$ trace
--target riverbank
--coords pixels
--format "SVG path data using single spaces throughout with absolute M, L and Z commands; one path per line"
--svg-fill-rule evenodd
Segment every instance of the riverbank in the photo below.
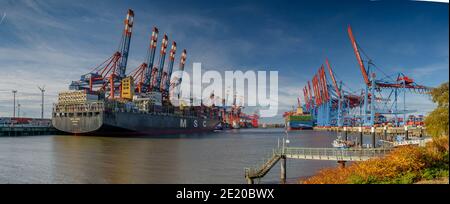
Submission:
M 299 183 L 306 184 L 402 184 L 425 183 L 445 183 L 445 178 L 448 184 L 449 170 L 449 137 L 440 137 L 435 139 L 424 147 L 410 146 L 400 147 L 384 157 L 369 160 L 361 162 L 356 162 L 345 168 L 328 168 L 320 170 L 317 174 L 306 179 L 299 180 Z

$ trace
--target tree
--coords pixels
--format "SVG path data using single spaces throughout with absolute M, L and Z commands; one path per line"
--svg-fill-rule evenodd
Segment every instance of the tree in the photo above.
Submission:
M 448 138 L 449 132 L 449 82 L 440 85 L 439 87 L 435 88 L 431 91 L 432 101 L 438 105 L 426 118 L 425 123 L 427 127 L 427 131 L 432 137 L 447 136 Z

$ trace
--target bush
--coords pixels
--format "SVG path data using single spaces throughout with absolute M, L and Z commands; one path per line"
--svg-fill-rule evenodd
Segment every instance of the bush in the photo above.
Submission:
M 449 83 L 447 82 L 432 90 L 431 94 L 433 102 L 437 103 L 437 108 L 430 113 L 425 119 L 426 129 L 429 134 L 434 137 L 445 136 L 449 137 Z
M 449 175 L 449 171 L 448 169 L 432 168 L 428 168 L 424 170 L 422 174 L 422 178 L 429 180 L 435 179 L 437 178 L 448 177 Z

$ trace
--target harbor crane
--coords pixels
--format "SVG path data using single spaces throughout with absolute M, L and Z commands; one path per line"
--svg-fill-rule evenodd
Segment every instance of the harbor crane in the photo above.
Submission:
M 72 90 L 84 90 L 90 92 L 98 91 L 103 92 L 109 89 L 109 98 L 114 99 L 115 95 L 115 91 L 117 88 L 120 92 L 121 83 L 121 79 L 125 77 L 126 68 L 127 64 L 130 45 L 134 20 L 134 14 L 133 10 L 129 9 L 124 22 L 125 28 L 124 28 L 119 48 L 112 56 L 103 62 L 99 65 L 95 67 L 88 73 L 81 76 L 80 80 L 76 81 L 72 81 L 71 85 L 68 87 Z
M 355 39 L 354 35 L 350 26 L 348 26 L 347 30 L 357 61 L 360 70 L 363 77 L 364 87 L 360 93 L 354 91 L 342 89 L 345 85 L 342 81 L 338 81 L 334 71 L 328 58 L 325 59 L 325 65 L 328 72 L 328 77 L 322 64 L 309 82 L 303 88 L 303 93 L 305 101 L 304 109 L 311 114 L 316 122 L 317 126 L 343 126 L 350 125 L 373 126 L 382 120 L 376 117 L 387 115 L 394 115 L 395 125 L 400 125 L 398 115 L 403 114 L 403 121 L 406 121 L 406 114 L 415 112 L 415 110 L 406 110 L 406 92 L 411 92 L 421 94 L 427 94 L 432 88 L 418 84 L 410 77 L 402 73 L 398 73 L 390 76 L 385 74 L 380 68 L 376 66 L 373 62 L 362 50 Z M 403 110 L 400 110 L 398 104 L 400 93 L 403 93 Z M 376 78 L 377 75 L 385 76 Z
M 151 78 L 152 70 L 154 63 L 155 52 L 157 44 L 158 34 L 159 31 L 157 27 L 153 27 L 152 34 L 150 38 L 150 44 L 147 53 L 146 61 L 144 62 L 128 75 L 132 76 L 135 82 L 136 92 L 139 93 L 147 92 L 149 90 Z
M 403 114 L 403 121 L 406 122 L 406 114 L 416 112 L 415 110 L 406 110 L 406 92 L 408 91 L 420 94 L 428 94 L 431 88 L 418 84 L 410 77 L 402 73 L 398 73 L 391 76 L 384 74 L 373 62 L 361 49 L 354 36 L 351 26 L 349 25 L 347 29 L 348 34 L 359 66 L 364 80 L 365 87 L 363 104 L 362 119 L 363 124 L 367 126 L 373 126 L 375 123 L 375 115 L 380 114 L 387 114 L 394 115 L 396 125 L 399 125 L 398 120 L 398 115 Z M 399 110 L 398 105 L 398 101 L 400 93 L 403 93 L 403 110 Z M 375 69 L 378 69 L 385 77 L 377 79 Z M 363 53 L 366 60 L 363 59 L 361 53 Z M 377 99 L 375 95 L 380 96 Z M 387 91 L 387 94 L 382 93 Z
M 168 43 L 168 38 L 166 34 L 165 34 L 162 41 L 161 46 L 160 54 L 159 58 L 159 62 L 158 66 L 154 66 L 153 68 L 151 77 L 152 77 L 151 81 L 150 90 L 155 91 L 160 91 L 160 84 L 162 72 L 164 67 L 166 52 L 167 47 Z

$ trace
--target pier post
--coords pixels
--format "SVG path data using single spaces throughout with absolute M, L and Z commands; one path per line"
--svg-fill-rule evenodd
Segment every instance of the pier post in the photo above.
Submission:
M 372 147 L 375 148 L 376 142 L 376 136 L 375 127 L 373 126 L 371 127 L 372 141 Z
M 344 127 L 344 135 L 345 141 L 348 141 L 348 136 L 347 127 Z
M 247 184 L 254 184 L 254 183 L 253 179 L 247 177 Z
M 423 137 L 423 128 L 424 127 L 420 126 L 420 131 L 419 136 L 420 138 Z
M 385 125 L 383 128 L 384 138 L 382 139 L 387 140 L 387 128 Z
M 284 184 L 286 183 L 286 158 L 283 154 L 283 156 L 281 156 L 281 170 L 280 175 L 281 183 Z
M 404 127 L 405 133 L 405 139 L 408 140 L 409 140 L 408 130 L 408 126 L 405 125 Z
M 345 168 L 345 165 L 346 161 L 342 160 L 338 160 L 340 161 L 337 161 L 339 167 L 341 168 Z
M 363 134 L 362 127 L 359 127 L 359 145 L 362 149 L 363 145 Z

